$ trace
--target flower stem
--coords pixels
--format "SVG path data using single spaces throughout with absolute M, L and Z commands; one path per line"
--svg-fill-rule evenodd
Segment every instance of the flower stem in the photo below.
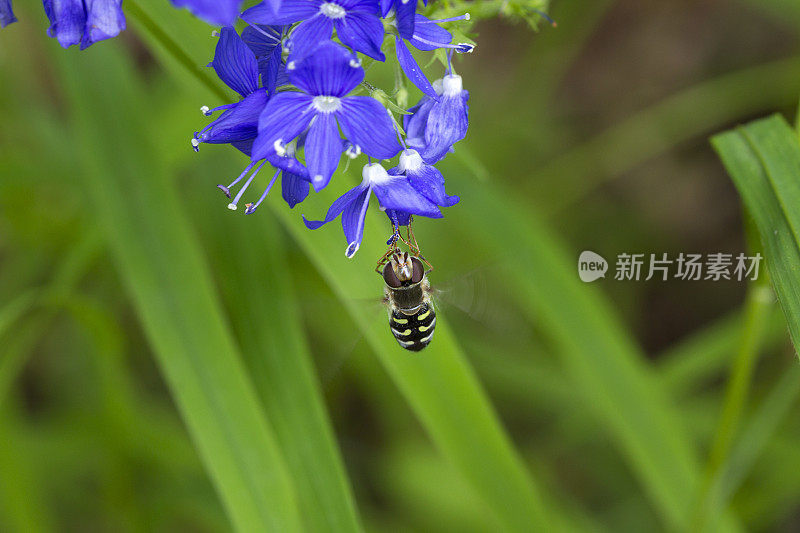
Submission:
M 740 338 L 739 349 L 732 364 L 721 413 L 709 454 L 705 475 L 691 520 L 691 531 L 703 531 L 714 525 L 708 522 L 712 518 L 709 513 L 717 496 L 718 480 L 725 472 L 733 443 L 737 436 L 753 376 L 753 372 L 764 340 L 769 318 L 775 302 L 766 269 L 761 268 L 758 279 L 750 283 L 744 305 L 744 322 Z M 746 216 L 746 230 L 753 254 L 762 252 L 757 233 L 750 219 Z

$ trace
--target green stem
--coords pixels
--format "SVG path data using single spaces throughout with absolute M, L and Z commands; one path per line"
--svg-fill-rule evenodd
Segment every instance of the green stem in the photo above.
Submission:
M 748 396 L 755 366 L 765 338 L 770 315 L 774 305 L 774 299 L 766 269 L 761 269 L 759 276 L 749 287 L 744 306 L 744 322 L 737 354 L 730 371 L 721 414 L 711 447 L 706 468 L 706 472 L 692 520 L 692 531 L 702 531 L 713 525 L 709 522 L 712 517 L 710 511 L 713 507 L 713 500 L 716 496 L 715 490 L 729 460 L 732 446 L 737 435 Z M 752 243 L 760 243 L 752 221 L 745 212 L 747 240 Z M 750 247 L 755 249 L 752 254 L 763 252 L 760 245 Z

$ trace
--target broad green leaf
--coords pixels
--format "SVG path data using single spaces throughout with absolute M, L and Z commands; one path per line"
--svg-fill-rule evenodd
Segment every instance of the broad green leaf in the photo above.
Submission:
M 800 344 L 800 234 L 800 148 L 796 134 L 781 116 L 775 115 L 713 137 L 712 142 L 734 182 L 758 229 L 766 255 L 765 261 L 782 308 L 796 349 Z
M 104 229 L 106 239 L 174 399 L 235 527 L 241 531 L 295 531 L 301 528 L 294 488 L 271 426 L 264 414 L 217 299 L 211 277 L 196 238 L 190 228 L 182 206 L 153 146 L 154 132 L 148 130 L 146 90 L 135 76 L 127 57 L 119 52 L 120 41 L 113 41 L 79 54 L 57 54 L 59 71 L 74 111 L 75 134 L 64 133 L 63 138 L 72 139 L 83 160 L 83 186 L 92 199 L 99 225 Z

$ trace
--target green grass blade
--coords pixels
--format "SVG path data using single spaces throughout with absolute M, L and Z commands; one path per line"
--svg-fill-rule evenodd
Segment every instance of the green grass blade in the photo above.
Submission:
M 300 321 L 300 317 L 285 255 L 285 249 L 275 221 L 265 209 L 258 216 L 246 217 L 223 208 L 218 203 L 219 197 L 202 192 L 206 200 L 213 200 L 213 206 L 198 203 L 197 212 L 204 212 L 203 218 L 208 224 L 212 255 L 220 260 L 217 269 L 250 374 L 280 443 L 296 487 L 304 525 L 308 531 L 361 531 L 354 501 L 335 442 Z M 258 235 L 258 245 L 253 244 L 254 235 Z
M 153 133 L 147 129 L 145 89 L 134 76 L 127 57 L 118 51 L 115 41 L 79 54 L 57 54 L 60 70 L 75 115 L 77 144 L 84 164 L 85 187 L 93 201 L 99 225 L 104 228 L 109 246 L 167 382 L 200 454 L 235 527 L 241 531 L 299 531 L 300 521 L 293 486 L 272 430 L 266 419 L 217 300 L 211 278 L 195 236 L 191 231 L 181 203 L 151 144 Z
M 766 257 L 765 261 L 789 327 L 790 334 L 796 349 L 800 344 L 800 240 L 800 214 L 797 207 L 800 203 L 800 150 L 795 133 L 782 117 L 776 115 L 716 136 L 711 140 L 735 184 L 757 226 L 764 248 Z
M 693 519 L 693 530 L 704 531 L 710 518 L 716 510 L 711 502 L 716 481 L 729 458 L 729 452 L 738 430 L 749 392 L 757 360 L 762 351 L 762 347 L 770 311 L 774 304 L 774 298 L 766 274 L 762 272 L 761 278 L 751 283 L 744 307 L 745 318 L 739 338 L 739 344 L 736 355 L 731 364 L 731 368 L 724 396 L 723 405 L 710 450 L 703 487 L 700 492 Z
M 613 438 L 665 522 L 671 528 L 683 527 L 689 517 L 692 492 L 699 487 L 698 462 L 678 415 L 635 342 L 628 336 L 609 304 L 594 287 L 581 283 L 575 271 L 576 257 L 571 257 L 522 202 L 512 194 L 500 194 L 493 186 L 464 180 L 460 190 L 464 198 L 481 198 L 471 204 L 468 213 L 453 212 L 456 218 L 449 220 L 474 238 L 473 245 L 492 250 L 497 257 L 507 257 L 507 276 L 503 278 L 511 287 L 521 309 L 558 347 L 558 352 L 573 381 L 573 388 Z M 511 254 L 495 236 L 509 234 L 515 235 L 516 243 Z M 722 526 L 734 527 L 727 519 Z
M 709 384 L 713 379 L 721 375 L 738 347 L 744 317 L 741 312 L 737 311 L 718 320 L 662 352 L 657 358 L 657 370 L 661 380 L 674 399 L 681 399 Z M 766 350 L 776 350 L 787 341 L 787 332 L 785 323 L 776 305 L 774 306 L 767 321 L 764 343 Z
M 725 506 L 744 480 L 763 451 L 774 435 L 779 425 L 796 405 L 797 400 L 800 395 L 800 369 L 791 366 L 769 393 L 744 427 L 739 439 L 732 448 L 729 460 L 714 481 L 709 492 L 707 514 L 712 516 Z

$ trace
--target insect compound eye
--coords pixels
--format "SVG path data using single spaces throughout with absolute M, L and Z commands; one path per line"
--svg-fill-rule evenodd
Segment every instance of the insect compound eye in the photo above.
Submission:
M 418 258 L 414 257 L 411 259 L 413 266 L 413 272 L 411 280 L 412 283 L 416 283 L 420 282 L 423 278 L 425 270 L 424 266 Z
M 402 282 L 399 279 L 395 273 L 393 266 L 391 262 L 390 262 L 385 265 L 383 272 L 383 277 L 385 282 L 389 287 L 394 288 L 399 288 L 402 286 Z

